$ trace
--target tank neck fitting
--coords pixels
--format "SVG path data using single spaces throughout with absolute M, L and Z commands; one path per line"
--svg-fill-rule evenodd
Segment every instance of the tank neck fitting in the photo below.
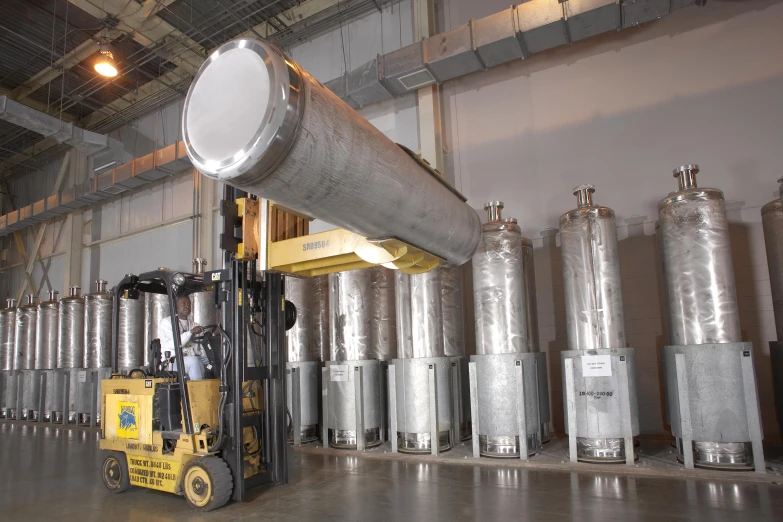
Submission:
M 693 188 L 697 188 L 696 175 L 699 171 L 699 166 L 696 164 L 688 164 L 690 165 L 685 165 L 678 168 L 673 171 L 673 177 L 678 178 L 679 188 L 680 191 Z
M 69 297 L 76 297 L 80 295 L 81 288 L 78 286 L 72 286 L 70 287 L 69 288 Z
M 8 298 L 6 301 L 6 308 L 10 309 L 15 308 L 16 308 L 16 300 L 12 298 Z
M 593 206 L 592 195 L 595 191 L 595 186 L 588 184 L 583 184 L 573 188 L 573 195 L 577 196 L 578 203 L 577 208 L 591 207 Z
M 199 257 L 201 258 L 197 258 L 193 259 L 193 265 L 195 269 L 195 274 L 204 274 L 205 269 L 207 265 L 207 260 L 204 258 Z
M 484 204 L 484 208 L 487 212 L 488 218 L 488 222 L 498 222 L 502 221 L 502 212 L 501 212 L 504 207 L 503 201 L 492 201 Z
M 100 279 L 95 282 L 96 290 L 97 293 L 105 293 L 107 287 L 108 281 Z
M 518 222 L 517 218 L 509 217 L 511 218 L 505 218 L 501 221 L 512 224 L 518 224 Z
M 36 299 L 36 296 L 33 294 L 28 294 L 27 297 L 27 304 L 30 305 L 34 304 Z
M 48 292 L 49 296 L 49 301 L 56 301 L 59 293 L 59 291 L 53 290 L 52 290 Z

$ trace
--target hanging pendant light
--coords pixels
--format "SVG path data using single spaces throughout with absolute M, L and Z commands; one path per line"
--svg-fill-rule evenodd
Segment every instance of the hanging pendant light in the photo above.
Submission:
M 99 55 L 97 60 L 94 65 L 94 68 L 97 73 L 103 76 L 111 78 L 118 76 L 118 70 L 111 49 L 108 30 L 106 30 L 104 36 L 99 45 Z

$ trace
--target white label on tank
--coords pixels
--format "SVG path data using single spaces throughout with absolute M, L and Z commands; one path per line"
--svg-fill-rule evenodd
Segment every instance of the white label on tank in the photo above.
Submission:
M 349 365 L 330 365 L 330 380 L 333 382 L 347 382 L 348 380 Z
M 86 381 L 86 375 L 87 375 L 86 371 L 79 371 L 77 377 L 79 383 L 85 383 Z
M 605 377 L 612 376 L 611 359 L 611 355 L 582 355 L 582 372 L 584 377 Z

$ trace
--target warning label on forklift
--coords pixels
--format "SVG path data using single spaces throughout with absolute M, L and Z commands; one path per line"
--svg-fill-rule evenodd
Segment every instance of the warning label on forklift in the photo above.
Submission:
M 163 491 L 174 492 L 177 484 L 178 475 L 180 471 L 180 464 L 176 462 L 146 457 L 139 457 L 128 454 L 127 458 L 129 471 L 129 475 L 131 484 L 159 490 Z
M 349 380 L 348 377 L 349 365 L 330 365 L 330 380 L 333 382 L 346 382 Z
M 138 403 L 118 401 L 117 406 L 118 412 L 117 425 L 117 429 L 116 433 L 119 438 L 130 439 L 138 439 L 139 432 L 138 423 Z

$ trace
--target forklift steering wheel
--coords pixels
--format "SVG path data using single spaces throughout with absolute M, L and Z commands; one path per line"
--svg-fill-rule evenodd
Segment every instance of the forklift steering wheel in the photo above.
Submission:
M 195 343 L 200 344 L 206 340 L 214 332 L 218 325 L 210 325 L 204 327 L 202 332 L 198 334 L 193 335 L 190 340 Z

